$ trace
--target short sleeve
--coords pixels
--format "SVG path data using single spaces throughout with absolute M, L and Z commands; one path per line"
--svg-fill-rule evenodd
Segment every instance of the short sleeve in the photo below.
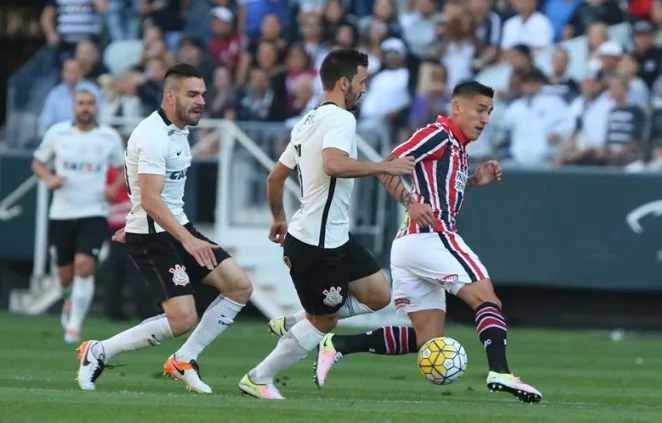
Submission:
M 339 149 L 349 154 L 352 154 L 352 146 L 355 141 L 356 133 L 356 119 L 349 112 L 338 114 L 337 119 L 331 119 L 328 121 L 330 126 L 327 130 L 323 140 L 323 144 L 322 149 L 331 148 Z
M 140 139 L 138 143 L 138 174 L 152 174 L 165 176 L 166 172 L 167 150 L 167 143 L 156 140 L 150 140 Z
M 398 146 L 392 151 L 392 155 L 398 158 L 409 157 L 414 157 L 416 164 L 429 155 L 433 153 L 443 146 L 448 140 L 448 136 L 444 130 L 440 130 L 437 125 L 432 124 L 416 132 L 406 141 Z
M 285 150 L 281 155 L 278 161 L 290 169 L 294 169 L 297 165 L 296 160 L 296 151 L 294 146 L 292 142 L 289 142 Z
M 33 157 L 43 163 L 47 163 L 54 157 L 56 144 L 55 138 L 54 134 L 52 130 L 48 130 L 44 135 L 44 137 L 42 141 L 33 154 Z
M 111 128 L 113 147 L 110 153 L 109 161 L 111 166 L 121 168 L 124 164 L 124 148 L 123 143 L 121 137 L 118 132 Z

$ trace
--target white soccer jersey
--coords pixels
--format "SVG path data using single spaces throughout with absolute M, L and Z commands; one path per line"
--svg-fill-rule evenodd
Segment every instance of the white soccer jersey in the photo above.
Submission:
M 105 197 L 107 173 L 109 166 L 120 167 L 124 164 L 124 150 L 122 140 L 118 132 L 109 126 L 101 125 L 89 131 L 81 131 L 71 122 L 63 122 L 54 125 L 47 130 L 41 143 L 34 153 L 34 158 L 47 165 L 53 158 L 56 175 L 66 178 L 63 186 L 54 192 L 48 218 L 55 220 L 64 220 L 91 217 L 107 217 L 109 207 Z
M 290 142 L 278 161 L 291 169 L 297 168 L 301 187 L 300 208 L 295 214 L 289 224 L 288 232 L 301 242 L 329 249 L 341 246 L 349 240 L 349 209 L 354 182 L 353 178 L 332 178 L 324 172 L 322 150 L 328 148 L 336 148 L 348 153 L 351 158 L 357 158 L 356 129 L 356 120 L 353 114 L 333 104 L 324 104 L 306 114 L 293 128 Z
M 192 156 L 188 136 L 189 132 L 187 127 L 181 129 L 170 123 L 162 109 L 154 112 L 137 125 L 129 138 L 126 154 L 126 166 L 125 170 L 129 195 L 132 205 L 132 210 L 127 216 L 125 231 L 129 233 L 144 234 L 161 232 L 165 231 L 145 212 L 141 205 L 141 196 L 139 180 L 139 174 L 148 174 L 161 175 L 165 177 L 164 185 L 161 198 L 177 220 L 183 225 L 189 222 L 183 209 L 186 178 L 186 171 L 190 167 Z

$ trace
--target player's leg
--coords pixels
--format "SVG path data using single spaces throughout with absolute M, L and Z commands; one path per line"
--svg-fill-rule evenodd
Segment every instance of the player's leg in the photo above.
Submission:
M 220 248 L 214 250 L 218 265 L 212 272 L 201 266 L 180 246 L 180 253 L 184 258 L 184 264 L 188 273 L 193 280 L 200 281 L 216 288 L 220 294 L 208 307 L 202 316 L 199 323 L 179 350 L 169 357 L 164 365 L 164 373 L 174 379 L 181 380 L 191 389 L 200 392 L 203 384 L 199 377 L 199 372 L 186 372 L 182 375 L 179 370 L 186 368 L 199 368 L 197 361 L 199 354 L 215 339 L 219 336 L 233 323 L 235 318 L 248 301 L 252 292 L 252 286 L 246 274 L 229 255 L 226 251 Z M 189 230 L 192 234 L 200 239 L 213 243 L 201 234 L 191 226 Z
M 300 300 L 307 314 L 306 318 L 294 324 L 280 340 L 273 351 L 260 363 L 243 377 L 239 384 L 240 389 L 247 394 L 264 399 L 283 399 L 273 384 L 275 376 L 298 361 L 304 359 L 308 353 L 316 348 L 326 333 L 330 332 L 337 324 L 338 312 L 344 301 L 348 289 L 349 273 L 344 266 L 342 249 L 325 250 L 300 242 L 287 234 L 284 246 L 284 254 L 290 264 L 290 273 Z
M 94 277 L 97 259 L 102 246 L 108 235 L 107 222 L 104 217 L 91 217 L 77 220 L 77 228 L 75 236 L 76 253 L 74 259 L 73 271 L 74 275 L 70 298 L 70 309 L 66 332 L 71 342 L 79 342 L 81 327 L 93 300 L 95 289 Z
M 463 241 L 459 235 L 451 233 L 439 234 L 439 237 L 447 251 L 454 257 L 459 266 L 456 271 L 458 279 L 445 281 L 445 287 L 447 291 L 461 299 L 474 310 L 478 336 L 484 346 L 490 371 L 487 378 L 487 386 L 492 391 L 502 391 L 509 392 L 525 402 L 539 402 L 542 398 L 541 393 L 533 387 L 522 382 L 516 377 L 510 373 L 506 355 L 507 337 L 507 324 L 502 312 L 501 303 L 495 292 L 487 271 L 477 256 Z
M 380 267 L 372 255 L 354 236 L 350 234 L 349 242 L 346 246 L 347 253 L 345 257 L 346 265 L 350 272 L 350 294 L 339 311 L 339 319 L 375 312 L 385 307 L 390 303 L 390 287 Z M 281 336 L 292 326 L 305 317 L 305 311 L 302 310 L 292 315 L 271 319 L 268 325 L 270 331 L 277 336 Z
M 95 390 L 95 383 L 109 361 L 115 356 L 123 352 L 159 345 L 164 340 L 182 335 L 193 329 L 197 321 L 197 315 L 191 282 L 186 271 L 182 267 L 183 260 L 176 247 L 175 240 L 166 233 L 144 235 L 126 234 L 126 244 L 130 255 L 153 294 L 157 302 L 161 304 L 165 313 L 145 320 L 139 324 L 112 337 L 102 341 L 91 340 L 83 342 L 79 348 L 79 356 L 80 364 L 78 374 L 78 381 L 81 388 L 87 390 Z M 185 372 L 197 372 L 197 368 L 184 369 Z M 204 388 L 210 391 L 209 387 Z
M 69 299 L 70 289 L 74 276 L 74 260 L 76 248 L 75 239 L 75 221 L 69 220 L 51 220 L 49 223 L 49 230 L 50 242 L 54 257 L 57 265 L 61 291 L 64 301 L 61 317 L 61 321 L 62 327 L 65 332 L 64 338 L 66 342 L 72 342 L 76 341 L 77 334 L 73 334 L 75 336 L 68 336 L 66 332 L 69 319 L 70 309 L 70 301 Z

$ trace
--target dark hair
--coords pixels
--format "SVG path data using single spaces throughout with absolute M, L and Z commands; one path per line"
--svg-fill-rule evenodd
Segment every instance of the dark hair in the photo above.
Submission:
M 343 77 L 351 81 L 357 73 L 359 66 L 368 67 L 368 55 L 353 49 L 337 49 L 329 53 L 324 59 L 320 68 L 320 76 L 324 90 L 329 91 L 333 89 L 337 81 Z
M 166 72 L 164 79 L 175 78 L 179 79 L 190 78 L 195 78 L 202 79 L 202 75 L 200 71 L 195 67 L 191 65 L 184 63 L 179 63 L 170 67 Z
M 453 92 L 452 97 L 462 96 L 467 97 L 471 97 L 476 95 L 480 95 L 492 98 L 494 97 L 494 89 L 480 83 L 476 81 L 467 81 L 459 84 L 454 88 Z

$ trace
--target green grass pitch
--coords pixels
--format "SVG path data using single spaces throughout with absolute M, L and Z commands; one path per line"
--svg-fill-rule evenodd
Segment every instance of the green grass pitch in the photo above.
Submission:
M 80 391 L 74 379 L 77 366 L 75 346 L 63 344 L 58 317 L 27 318 L 0 314 L 0 423 L 44 422 L 65 423 L 139 422 L 322 423 L 451 422 L 505 423 L 662 422 L 662 340 L 631 336 L 620 342 L 612 342 L 605 333 L 512 329 L 509 334 L 509 357 L 513 370 L 542 391 L 545 396 L 542 403 L 535 405 L 521 404 L 508 394 L 487 392 L 485 385 L 486 361 L 472 327 L 449 326 L 447 334 L 463 343 L 469 356 L 468 370 L 461 380 L 447 387 L 435 386 L 425 381 L 416 368 L 416 356 L 386 357 L 365 354 L 344 357 L 334 369 L 324 389 L 318 389 L 312 382 L 311 366 L 313 355 L 281 375 L 277 383 L 287 401 L 261 401 L 242 395 L 236 385 L 241 376 L 269 352 L 277 340 L 267 332 L 265 322 L 242 321 L 234 325 L 199 358 L 202 375 L 215 391 L 209 396 L 191 394 L 178 382 L 165 379 L 161 373 L 162 364 L 182 341 L 173 341 L 157 347 L 115 357 L 113 364 L 126 364 L 104 372 L 94 393 Z M 85 335 L 100 340 L 123 329 L 128 325 L 111 324 L 99 319 L 90 319 L 85 325 Z

